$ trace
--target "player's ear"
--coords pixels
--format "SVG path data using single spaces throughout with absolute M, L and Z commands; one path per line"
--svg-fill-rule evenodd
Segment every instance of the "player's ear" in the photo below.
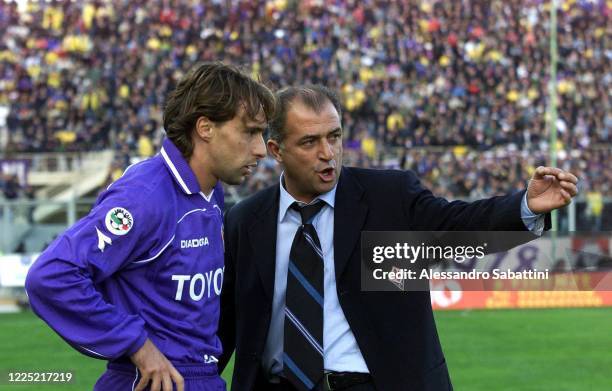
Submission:
M 195 133 L 200 139 L 204 141 L 208 141 L 212 138 L 213 128 L 213 124 L 206 116 L 202 116 L 197 119 L 195 127 Z
M 278 141 L 271 139 L 270 138 L 267 142 L 267 147 L 269 152 L 273 157 L 274 159 L 280 163 L 282 163 L 282 150 L 281 146 Z

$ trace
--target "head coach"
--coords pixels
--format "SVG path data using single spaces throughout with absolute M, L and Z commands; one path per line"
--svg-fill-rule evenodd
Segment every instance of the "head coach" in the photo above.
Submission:
M 428 292 L 362 292 L 360 282 L 360 237 L 362 230 L 381 231 L 489 230 L 510 231 L 531 230 L 540 234 L 545 227 L 545 213 L 569 203 L 576 192 L 576 177 L 557 168 L 538 167 L 526 191 L 469 203 L 438 198 L 422 186 L 413 172 L 372 170 L 342 166 L 342 139 L 341 108 L 335 94 L 322 86 L 288 87 L 277 93 L 277 108 L 271 123 L 268 150 L 285 169 L 277 184 L 246 199 L 227 212 L 225 226 L 226 265 L 219 333 L 224 347 L 223 366 L 235 348 L 236 354 L 232 390 L 377 390 L 392 391 L 451 390 L 452 386 L 436 329 Z

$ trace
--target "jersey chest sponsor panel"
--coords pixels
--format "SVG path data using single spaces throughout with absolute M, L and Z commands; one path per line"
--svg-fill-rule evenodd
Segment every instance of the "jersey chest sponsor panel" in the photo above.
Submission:
M 177 217 L 177 222 L 164 249 L 159 254 L 157 259 L 137 261 L 132 263 L 131 268 L 143 278 L 150 282 L 155 282 L 152 286 L 157 304 L 164 303 L 164 307 L 171 308 L 173 313 L 177 315 L 185 315 L 189 312 L 205 310 L 210 304 L 218 305 L 223 279 L 224 265 L 223 260 L 222 217 L 218 210 L 209 206 L 199 209 L 189 209 Z M 148 263 L 147 268 L 140 268 Z
M 218 300 L 221 293 L 224 269 L 223 260 L 222 217 L 216 208 L 202 208 L 204 209 L 189 212 L 178 221 L 172 242 L 167 250 L 166 261 L 157 266 L 155 279 L 159 284 L 163 284 L 164 296 L 177 304 L 182 303 L 189 307 L 196 308 L 201 306 L 202 302 Z
M 222 217 L 220 211 L 207 205 L 198 209 L 186 209 L 178 217 L 173 232 L 169 232 L 168 244 L 155 259 L 135 261 L 130 265 L 130 277 L 124 280 L 127 284 L 139 284 L 140 299 L 144 304 L 141 308 L 140 315 L 145 321 L 151 339 L 171 359 L 190 362 L 201 362 L 205 354 L 219 356 L 221 349 L 216 333 L 219 316 L 220 297 L 224 270 L 222 227 Z

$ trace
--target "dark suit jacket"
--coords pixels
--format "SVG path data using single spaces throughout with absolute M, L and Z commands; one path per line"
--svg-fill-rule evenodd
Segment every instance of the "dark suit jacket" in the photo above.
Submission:
M 409 171 L 384 171 L 344 167 L 337 188 L 334 215 L 334 247 L 337 296 L 378 390 L 384 391 L 405 390 L 453 390 L 436 329 L 429 292 L 362 292 L 360 274 L 360 235 L 362 230 L 377 231 L 491 230 L 512 231 L 526 230 L 520 215 L 520 206 L 524 192 L 467 203 L 458 201 L 451 202 L 438 198 L 421 186 L 415 174 Z M 221 359 L 221 369 L 225 366 L 235 347 L 236 351 L 232 390 L 262 389 L 261 359 L 270 324 L 274 283 L 279 188 L 277 184 L 235 205 L 226 215 L 225 231 L 226 263 L 219 334 L 225 352 Z

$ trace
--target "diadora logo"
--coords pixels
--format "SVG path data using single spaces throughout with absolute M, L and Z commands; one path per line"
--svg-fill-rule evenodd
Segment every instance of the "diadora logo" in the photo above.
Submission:
M 180 245 L 181 249 L 188 248 L 195 248 L 199 247 L 208 246 L 209 242 L 208 237 L 204 237 L 200 238 L 197 238 L 185 240 L 180 240 Z

